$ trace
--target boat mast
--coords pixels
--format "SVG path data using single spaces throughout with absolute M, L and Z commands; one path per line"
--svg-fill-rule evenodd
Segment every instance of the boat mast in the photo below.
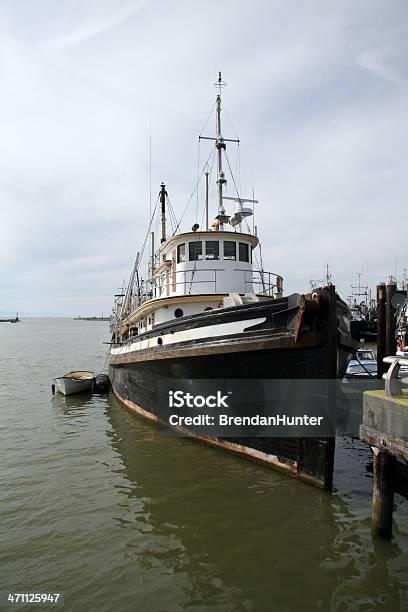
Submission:
M 165 242 L 166 240 L 166 212 L 165 208 L 166 200 L 167 193 L 165 189 L 165 185 L 162 181 L 161 186 L 160 194 L 161 210 L 161 243 Z
M 203 139 L 215 141 L 215 147 L 217 151 L 217 173 L 218 199 L 218 213 L 216 217 L 219 224 L 219 229 L 223 230 L 223 225 L 229 223 L 234 227 L 241 224 L 244 219 L 253 215 L 253 211 L 249 208 L 244 208 L 243 203 L 255 203 L 259 202 L 255 199 L 241 198 L 237 192 L 237 197 L 227 197 L 223 195 L 223 188 L 227 181 L 222 164 L 222 152 L 226 150 L 226 142 L 234 142 L 239 144 L 239 139 L 224 138 L 222 135 L 221 124 L 221 90 L 226 84 L 222 79 L 221 71 L 219 72 L 218 81 L 214 84 L 218 91 L 216 99 L 216 138 L 199 135 L 199 140 Z M 237 207 L 233 216 L 227 215 L 224 205 L 224 200 L 231 200 L 237 203 Z M 206 194 L 206 208 L 207 206 L 207 189 Z M 207 173 L 206 174 L 206 180 L 208 180 Z
M 221 88 L 226 85 L 222 80 L 221 72 L 219 72 L 218 81 L 215 85 L 219 90 L 216 100 L 216 140 L 217 158 L 218 176 L 217 180 L 218 190 L 218 215 L 217 217 L 220 223 L 221 229 L 223 228 L 223 224 L 229 221 L 225 214 L 225 209 L 223 203 L 223 186 L 227 183 L 222 165 L 222 151 L 226 149 L 226 145 L 222 137 L 221 126 Z

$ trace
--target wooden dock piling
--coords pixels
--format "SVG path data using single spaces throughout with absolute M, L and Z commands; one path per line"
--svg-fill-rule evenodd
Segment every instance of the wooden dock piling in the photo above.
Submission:
M 385 283 L 380 283 L 377 287 L 377 378 L 381 379 L 385 369 L 383 360 L 386 355 L 386 287 Z
M 373 475 L 374 479 L 373 486 L 372 511 L 372 530 L 373 534 L 388 538 L 392 536 L 392 519 L 393 513 L 394 491 L 393 483 L 395 462 L 395 457 L 387 452 L 374 447 L 373 450 Z
M 397 347 L 396 340 L 396 332 L 395 309 L 393 303 L 393 298 L 397 290 L 395 282 L 391 278 L 387 284 L 383 283 L 377 284 L 377 378 L 381 379 L 383 375 L 388 369 L 384 362 L 384 357 L 388 356 L 392 356 L 396 354 Z
M 391 278 L 389 282 L 386 286 L 386 356 L 392 356 L 396 354 L 397 347 L 395 329 L 395 309 L 392 300 L 397 288 L 396 284 Z

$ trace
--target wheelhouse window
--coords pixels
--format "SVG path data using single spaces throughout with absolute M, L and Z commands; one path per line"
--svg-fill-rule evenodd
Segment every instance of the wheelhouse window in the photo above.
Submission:
M 219 258 L 219 242 L 217 241 L 206 241 L 205 244 L 205 259 L 208 260 L 218 260 Z
M 200 241 L 195 241 L 193 242 L 189 242 L 189 260 L 192 261 L 202 260 L 203 257 L 202 252 L 202 242 Z
M 185 243 L 184 243 L 177 245 L 177 263 L 184 262 L 185 262 L 186 258 L 185 249 Z
M 236 260 L 236 243 L 232 241 L 224 241 L 224 259 L 229 260 Z
M 239 261 L 248 262 L 249 262 L 249 244 L 240 242 L 239 245 Z

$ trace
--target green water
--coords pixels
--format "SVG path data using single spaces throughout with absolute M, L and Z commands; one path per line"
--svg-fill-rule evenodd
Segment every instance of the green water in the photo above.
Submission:
M 107 323 L 50 319 L 28 319 L 19 324 L 0 324 L 0 526 L 0 591 L 37 592 L 64 592 L 66 611 L 253 611 L 335 611 L 408 610 L 408 502 L 397 495 L 393 541 L 373 539 L 370 532 L 371 473 L 367 470 L 371 458 L 366 446 L 340 438 L 337 445 L 335 482 L 336 492 L 331 496 L 264 467 L 184 439 L 163 436 L 154 426 L 127 412 L 113 397 L 51 396 L 51 378 L 70 369 L 102 369 L 105 359 Z

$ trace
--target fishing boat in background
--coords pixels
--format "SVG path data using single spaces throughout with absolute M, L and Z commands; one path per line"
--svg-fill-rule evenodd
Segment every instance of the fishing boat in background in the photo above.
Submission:
M 340 299 L 333 286 L 318 288 L 306 294 L 294 293 L 284 297 L 282 275 L 264 270 L 259 237 L 253 219 L 255 199 L 242 197 L 226 151 L 227 143 L 240 141 L 224 137 L 221 128 L 221 89 L 224 84 L 220 74 L 216 86 L 218 90 L 215 103 L 216 121 L 216 137 L 200 136 L 200 140 L 212 142 L 212 150 L 199 178 L 205 184 L 201 225 L 196 221 L 189 230 L 182 232 L 166 189 L 162 184 L 141 251 L 137 255 L 126 290 L 116 295 L 112 325 L 109 369 L 113 392 L 131 410 L 155 423 L 160 423 L 159 403 L 164 381 L 169 388 L 176 388 L 181 381 L 240 379 L 331 379 L 343 377 L 354 345 L 350 335 L 350 312 L 347 304 Z M 333 440 L 312 438 L 298 439 L 254 437 L 232 438 L 190 435 L 207 443 L 265 463 L 326 488 L 332 487 L 327 468 L 327 457 L 334 454 Z M 215 187 L 217 206 L 215 218 L 209 223 L 210 177 L 216 175 Z M 224 165 L 228 168 L 233 191 L 231 195 L 226 195 L 227 180 Z M 160 229 L 159 245 L 155 240 L 156 222 Z M 231 213 L 226 209 L 235 204 Z
M 53 379 L 54 386 L 56 391 L 66 396 L 92 390 L 95 380 L 95 376 L 94 372 L 88 371 L 72 371 L 60 377 Z
M 408 357 L 408 283 L 405 277 L 405 281 L 402 288 L 402 292 L 399 295 L 396 316 L 396 325 L 397 347 L 396 355 L 400 357 Z M 408 371 L 408 366 L 402 366 L 400 370 L 405 377 Z
M 348 299 L 351 313 L 351 325 L 350 327 L 352 338 L 358 341 L 361 339 L 368 341 L 375 342 L 377 338 L 377 316 L 376 303 L 372 296 L 371 291 L 367 284 L 363 285 L 361 282 L 361 274 L 358 272 L 358 284 L 351 286 L 352 292 Z
M 364 347 L 364 341 L 361 347 L 357 349 L 354 358 L 349 361 L 344 379 L 344 382 L 355 380 L 374 379 L 377 375 L 377 359 L 372 349 Z

